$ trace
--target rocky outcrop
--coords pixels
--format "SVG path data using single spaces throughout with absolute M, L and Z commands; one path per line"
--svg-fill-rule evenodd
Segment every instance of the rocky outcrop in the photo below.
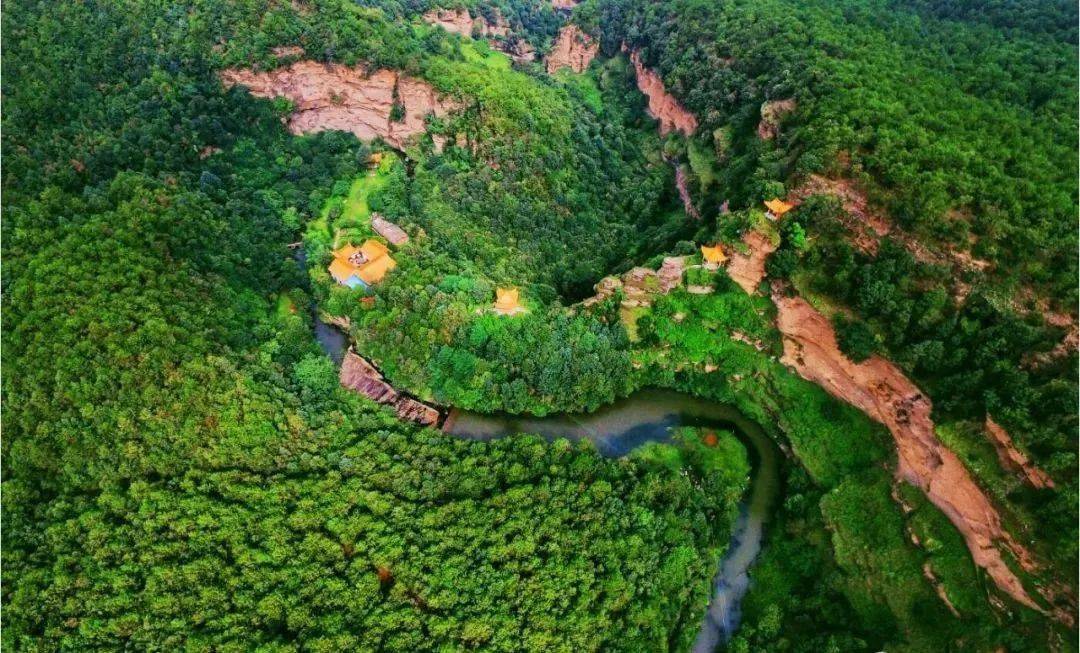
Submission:
M 572 11 L 579 3 L 579 0 L 552 0 L 552 7 L 557 11 L 568 13 Z
M 474 18 L 467 9 L 434 9 L 424 14 L 422 18 L 425 22 L 442 28 L 449 32 L 472 38 L 475 33 L 482 37 L 507 37 L 510 33 L 509 24 L 498 11 L 495 12 L 493 22 L 489 23 L 485 17 L 481 15 Z
M 623 274 L 621 278 L 613 276 L 603 278 L 595 287 L 596 294 L 582 301 L 582 306 L 588 307 L 614 296 L 616 292 L 621 290 L 624 296 L 621 305 L 626 308 L 650 306 L 656 296 L 669 293 L 676 288 L 682 285 L 683 276 L 687 267 L 687 257 L 682 256 L 665 257 L 658 271 L 643 267 L 636 267 Z
M 402 395 L 384 380 L 383 376 L 373 365 L 350 349 L 344 357 L 339 374 L 339 381 L 341 385 L 381 404 L 392 406 L 400 419 L 411 421 L 424 426 L 431 426 L 438 423 L 440 415 L 438 410 L 414 399 Z
M 366 360 L 349 350 L 344 357 L 339 374 L 339 381 L 342 386 L 365 396 L 379 403 L 386 404 L 394 404 L 399 397 L 398 392 L 388 383 L 384 380 L 380 372 Z
M 957 456 L 937 439 L 931 417 L 932 403 L 896 366 L 877 355 L 856 365 L 840 352 L 830 321 L 802 299 L 773 294 L 778 311 L 777 325 L 783 337 L 784 355 L 782 360 L 804 378 L 819 385 L 834 396 L 853 405 L 886 427 L 892 435 L 898 452 L 898 476 L 923 490 L 929 500 L 943 512 L 963 535 L 975 563 L 984 569 L 998 587 L 1020 603 L 1036 610 L 1042 610 L 1030 597 L 1015 572 L 1006 564 L 999 546 L 1013 555 L 1022 568 L 1031 572 L 1036 568 L 1031 555 L 1004 530 L 999 514 L 986 495 L 973 480 Z
M 527 41 L 519 37 L 512 37 L 499 44 L 499 49 L 510 57 L 514 61 L 520 63 L 528 63 L 536 60 L 537 54 L 535 47 Z
M 304 48 L 300 46 L 280 46 L 271 48 L 271 53 L 276 57 L 280 59 L 286 58 L 303 56 L 305 52 Z
M 744 234 L 742 241 L 748 250 L 746 254 L 732 250 L 727 266 L 727 272 L 731 279 L 737 283 L 747 294 L 754 294 L 765 276 L 765 264 L 768 257 L 777 247 L 767 235 L 756 230 L 751 230 Z
M 561 68 L 568 67 L 575 73 L 580 73 L 586 70 L 599 51 L 599 43 L 586 33 L 582 32 L 578 26 L 573 24 L 568 24 L 563 27 L 546 59 L 546 69 L 549 74 L 553 74 Z
M 797 204 L 814 195 L 832 195 L 840 201 L 844 212 L 840 218 L 852 236 L 852 242 L 861 251 L 871 254 L 876 254 L 880 239 L 889 234 L 892 229 L 890 221 L 884 218 L 880 212 L 871 209 L 865 193 L 850 180 L 840 179 L 830 179 L 819 175 L 813 174 L 788 194 L 788 199 Z
M 1050 476 L 1032 463 L 1024 453 L 1017 449 L 1007 431 L 988 415 L 985 420 L 985 430 L 996 450 L 1000 461 L 1004 468 L 1022 475 L 1031 486 L 1040 489 L 1054 489 L 1054 483 Z
M 349 334 L 351 330 L 351 319 L 347 316 L 331 315 L 327 313 L 320 311 L 319 315 L 319 319 L 327 324 L 333 325 L 345 334 Z
M 400 150 L 409 138 L 425 131 L 427 115 L 443 116 L 459 106 L 457 102 L 440 96 L 428 82 L 386 70 L 380 70 L 370 73 L 360 66 L 350 67 L 306 61 L 301 61 L 276 70 L 261 72 L 244 69 L 229 69 L 219 73 L 226 86 L 243 85 L 255 96 L 267 98 L 284 97 L 293 102 L 294 110 L 288 121 L 289 131 L 299 134 L 331 130 L 350 131 L 363 141 L 379 137 Z M 396 103 L 404 111 L 400 121 L 392 121 L 390 116 Z
M 400 397 L 394 404 L 395 412 L 399 419 L 416 423 L 425 426 L 432 426 L 437 425 L 440 415 L 438 410 L 419 401 L 408 397 Z
M 761 118 L 757 129 L 757 133 L 760 138 L 764 140 L 770 140 L 774 139 L 778 136 L 780 123 L 783 117 L 794 111 L 796 107 L 796 101 L 792 98 L 762 103 L 760 114 Z
M 678 131 L 689 137 L 696 131 L 698 123 L 696 117 L 687 110 L 671 95 L 667 92 L 659 75 L 644 65 L 638 52 L 634 51 L 629 55 L 634 66 L 638 89 L 647 96 L 649 114 L 660 122 L 659 131 L 662 136 L 666 135 L 672 131 Z
M 863 189 L 850 179 L 825 177 L 812 173 L 788 194 L 788 199 L 797 205 L 812 195 L 831 195 L 839 200 L 843 209 L 839 219 L 849 233 L 852 244 L 860 250 L 871 255 L 876 254 L 881 240 L 886 236 L 900 244 L 919 262 L 934 265 L 951 266 L 965 271 L 978 272 L 986 270 L 991 263 L 973 257 L 968 253 L 956 250 L 942 251 L 932 250 L 920 239 L 895 225 L 882 209 L 872 205 Z M 959 285 L 959 276 L 956 281 Z

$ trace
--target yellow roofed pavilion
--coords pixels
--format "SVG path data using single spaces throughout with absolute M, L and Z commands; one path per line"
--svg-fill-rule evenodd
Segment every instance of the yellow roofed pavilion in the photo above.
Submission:
M 360 247 L 348 244 L 333 252 L 334 258 L 328 269 L 332 277 L 340 284 L 353 288 L 360 286 L 365 288 L 382 281 L 386 274 L 396 267 L 396 262 L 389 254 L 388 248 L 382 243 L 370 238 Z
M 778 198 L 772 198 L 774 199 L 765 201 L 764 204 L 770 214 L 775 218 L 779 218 L 792 209 L 795 205 L 789 204 Z
M 724 264 L 727 260 L 727 258 L 720 245 L 708 246 L 702 245 L 700 248 L 703 260 L 707 264 L 716 265 L 716 266 Z
M 520 303 L 519 298 L 520 297 L 519 290 L 515 288 L 496 288 L 496 300 L 494 304 L 494 312 L 504 315 L 512 315 L 527 311 Z

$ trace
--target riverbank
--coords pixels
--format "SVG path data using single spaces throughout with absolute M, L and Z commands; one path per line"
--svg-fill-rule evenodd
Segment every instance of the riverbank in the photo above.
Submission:
M 741 600 L 750 586 L 749 570 L 760 552 L 766 524 L 780 493 L 779 463 L 781 452 L 760 426 L 732 407 L 670 390 L 645 389 L 590 414 L 564 414 L 545 417 L 490 415 L 457 410 L 452 410 L 443 427 L 444 432 L 469 439 L 490 440 L 516 433 L 537 434 L 550 441 L 560 439 L 592 441 L 600 454 L 610 457 L 627 456 L 652 443 L 671 443 L 674 430 L 684 426 L 730 430 L 751 455 L 752 471 L 749 492 L 739 504 L 728 547 L 722 557 L 712 584 L 712 595 L 693 647 L 694 653 L 711 653 L 719 643 L 728 640 L 739 624 Z

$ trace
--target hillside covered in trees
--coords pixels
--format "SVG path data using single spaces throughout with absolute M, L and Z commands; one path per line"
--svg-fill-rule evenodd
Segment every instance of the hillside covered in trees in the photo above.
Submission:
M 474 442 L 415 425 L 339 383 L 339 371 L 312 335 L 315 320 L 332 322 L 397 391 L 438 408 L 513 415 L 593 412 L 642 388 L 666 388 L 737 409 L 778 447 L 781 478 L 738 621 L 720 651 L 1076 651 L 1077 497 L 1077 10 L 1065 2 L 591 0 L 193 2 L 11 2 L 3 10 L 3 524 L 3 650 L 691 651 L 713 592 L 712 581 L 761 462 L 731 435 L 682 430 L 672 439 L 608 459 L 593 445 L 526 434 Z M 916 390 L 888 409 L 929 429 L 920 444 L 976 496 L 950 496 L 922 479 L 896 423 L 810 373 L 817 350 L 796 353 L 789 307 L 805 299 L 843 354 L 835 370 L 886 369 Z M 395 265 L 378 281 L 348 288 L 331 271 L 344 246 L 383 241 Z M 794 208 L 779 221 L 765 218 L 762 202 L 780 197 Z M 509 288 L 521 302 L 507 316 L 494 301 Z M 720 245 L 725 261 L 710 266 L 700 246 Z M 376 218 L 400 228 L 401 241 L 387 240 Z M 548 65 L 554 50 L 573 63 Z

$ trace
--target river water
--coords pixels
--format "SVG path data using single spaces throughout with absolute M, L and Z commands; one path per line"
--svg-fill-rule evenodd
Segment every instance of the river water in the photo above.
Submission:
M 310 309 L 312 314 L 314 335 L 321 349 L 338 367 L 342 363 L 348 343 L 346 334 L 333 326 L 323 321 L 319 315 L 317 307 L 313 301 Z M 307 258 L 305 249 L 302 245 L 295 250 L 294 258 L 301 271 L 307 274 Z
M 754 470 L 750 490 L 740 505 L 730 542 L 713 582 L 714 592 L 693 648 L 694 653 L 712 653 L 721 642 L 726 642 L 739 624 L 740 602 L 749 587 L 748 570 L 760 551 L 766 521 L 779 492 L 778 450 L 770 438 L 755 424 L 732 407 L 665 390 L 644 390 L 593 413 L 577 415 L 562 414 L 545 417 L 482 414 L 453 410 L 443 427 L 445 432 L 463 438 L 486 440 L 520 432 L 537 434 L 549 439 L 591 440 L 602 455 L 614 457 L 623 456 L 645 443 L 670 441 L 673 426 L 706 426 L 730 429 L 748 449 Z
M 670 441 L 673 427 L 692 426 L 724 428 L 733 432 L 749 451 L 753 470 L 750 490 L 740 505 L 730 542 L 713 581 L 713 595 L 692 649 L 693 653 L 713 653 L 719 644 L 728 640 L 739 624 L 741 600 L 749 587 L 749 569 L 760 551 L 765 525 L 779 491 L 778 449 L 761 428 L 732 407 L 672 391 L 654 389 L 639 391 L 630 397 L 588 414 L 559 414 L 543 417 L 483 414 L 453 409 L 443 427 L 444 432 L 463 438 L 488 440 L 514 433 L 533 433 L 549 439 L 591 440 L 602 455 L 620 458 L 645 443 Z M 312 310 L 315 336 L 321 348 L 337 365 L 341 364 L 348 343 L 346 334 L 321 320 L 314 304 Z M 306 253 L 299 247 L 295 258 L 303 270 L 306 265 Z

